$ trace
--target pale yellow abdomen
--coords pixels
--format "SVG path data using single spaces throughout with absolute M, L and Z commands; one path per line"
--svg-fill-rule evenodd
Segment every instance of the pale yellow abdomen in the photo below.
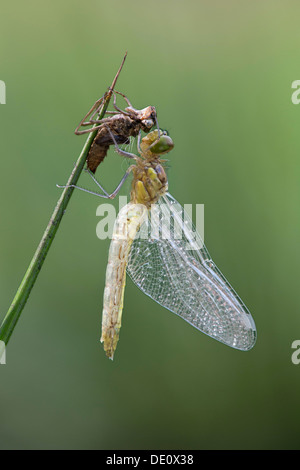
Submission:
M 115 222 L 109 253 L 108 263 L 106 273 L 106 282 L 104 294 L 104 298 L 102 318 L 102 331 L 101 342 L 104 342 L 104 349 L 108 357 L 112 359 L 118 342 L 123 306 L 123 301 L 126 277 L 126 266 L 131 245 L 141 225 L 147 216 L 147 209 L 144 205 L 131 202 L 122 208 Z

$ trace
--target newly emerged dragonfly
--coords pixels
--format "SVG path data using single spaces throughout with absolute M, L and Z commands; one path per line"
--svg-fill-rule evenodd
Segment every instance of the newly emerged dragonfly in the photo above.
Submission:
M 148 133 L 155 125 L 158 126 L 156 110 L 154 106 L 149 106 L 140 110 L 134 108 L 128 98 L 123 94 L 114 90 L 114 107 L 116 111 L 106 111 L 106 114 L 113 115 L 98 121 L 97 116 L 103 102 L 103 97 L 96 101 L 92 107 L 76 128 L 75 133 L 77 135 L 97 131 L 97 133 L 89 151 L 87 158 L 87 168 L 94 174 L 97 168 L 107 154 L 109 147 L 114 144 L 111 135 L 113 135 L 115 142 L 120 145 L 129 143 L 129 137 L 137 137 L 141 131 Z M 123 110 L 118 107 L 116 103 L 116 94 L 122 95 L 128 106 Z M 79 130 L 86 126 L 93 126 L 97 126 Z
M 108 260 L 103 307 L 101 340 L 104 344 L 104 349 L 108 357 L 112 359 L 118 342 L 121 322 L 126 275 L 126 269 L 133 282 L 146 294 L 164 307 L 177 314 L 199 330 L 227 345 L 240 350 L 249 350 L 254 346 L 256 339 L 256 329 L 251 314 L 212 260 L 199 235 L 195 233 L 195 229 L 190 219 L 185 215 L 183 224 L 181 206 L 168 192 L 168 182 L 160 156 L 170 151 L 173 147 L 172 139 L 163 131 L 154 130 L 138 141 L 139 156 L 122 151 L 111 134 L 117 153 L 135 160 L 135 165 L 130 166 L 126 174 L 133 173 L 131 200 L 120 212 L 115 222 Z M 153 207 L 159 209 L 160 217 L 151 216 Z M 147 234 L 150 224 L 152 233 L 148 236 L 141 236 L 145 228 Z M 168 234 L 164 236 L 166 229 L 164 222 L 169 217 Z M 178 226 L 181 230 L 181 237 L 178 236 Z

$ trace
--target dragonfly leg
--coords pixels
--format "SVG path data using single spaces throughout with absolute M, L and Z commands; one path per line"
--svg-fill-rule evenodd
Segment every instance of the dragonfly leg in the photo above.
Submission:
M 116 188 L 111 194 L 108 193 L 96 179 L 92 173 L 88 170 L 87 170 L 92 179 L 103 192 L 105 194 L 101 194 L 76 185 L 56 185 L 57 187 L 62 189 L 67 188 L 71 188 L 78 189 L 93 195 L 104 198 L 108 199 L 112 199 L 116 197 L 122 186 L 134 167 L 133 165 L 128 168 L 117 187 Z
M 95 130 L 95 128 L 82 131 L 79 131 L 80 127 L 91 125 L 91 120 L 94 116 L 99 110 L 104 98 L 104 96 L 101 97 L 101 98 L 97 100 L 88 112 L 80 122 L 78 126 L 77 126 L 75 130 L 75 134 L 78 135 L 85 133 L 91 132 Z M 92 115 L 90 119 L 87 122 L 86 119 L 91 115 Z
M 116 103 L 116 93 L 121 94 L 119 95 L 125 96 L 122 93 L 114 91 L 114 99 L 113 103 L 114 107 L 117 111 L 117 112 L 122 114 L 125 115 L 129 116 L 131 115 L 127 112 L 119 108 Z
M 137 157 L 135 154 L 128 152 L 125 151 L 120 148 L 116 140 L 109 127 L 107 126 L 106 125 L 107 130 L 108 130 L 111 137 L 115 146 L 116 151 L 118 154 L 127 158 L 136 159 Z
M 113 91 L 114 97 L 113 104 L 114 106 L 117 111 L 106 111 L 105 115 L 106 114 L 115 115 L 120 113 L 127 116 L 130 116 L 130 113 L 127 112 L 118 107 L 116 103 L 116 93 L 117 93 L 123 96 L 127 103 L 130 104 L 129 100 L 121 93 L 114 90 Z M 96 110 L 91 118 L 89 122 L 92 123 L 96 123 L 101 121 L 93 120 L 92 119 L 95 114 L 97 110 Z
M 160 139 L 161 133 L 158 122 L 156 114 L 155 116 L 155 120 L 158 133 L 156 140 L 147 148 L 147 150 L 152 149 L 150 148 L 154 146 L 154 145 L 158 143 L 159 139 Z
M 120 182 L 115 190 L 109 196 L 110 199 L 112 199 L 117 195 L 124 183 L 127 178 L 135 166 L 133 165 L 131 165 L 126 171 Z
M 81 131 L 77 130 L 75 133 L 77 134 L 75 135 L 80 135 L 96 131 L 97 130 L 102 126 L 105 121 L 105 119 L 109 119 L 107 118 L 103 118 L 103 120 L 92 120 L 84 125 L 92 125 L 97 124 L 99 125 Z
M 140 154 L 141 155 L 142 155 L 142 151 L 140 145 L 141 141 L 141 137 L 142 133 L 141 135 L 141 130 L 139 130 L 137 142 L 137 147 Z
M 101 194 L 87 189 L 76 185 L 60 185 L 56 184 L 56 187 L 61 188 L 59 189 L 72 188 L 77 189 L 88 193 L 99 197 L 105 198 L 109 198 L 109 196 L 105 194 Z
M 93 173 L 88 169 L 85 170 L 96 184 L 105 194 L 107 198 L 113 199 L 118 193 L 122 186 L 134 167 L 134 164 L 127 169 L 120 182 L 114 191 L 110 194 L 107 193 L 96 178 L 95 177 Z
M 133 109 L 135 109 L 132 105 L 128 98 L 122 93 L 115 90 L 114 89 L 114 93 L 116 93 L 122 96 L 126 102 L 129 106 L 130 107 Z
M 102 120 L 94 119 L 94 118 L 99 112 L 101 106 L 103 102 L 104 96 L 103 96 L 95 102 L 91 109 L 88 112 L 80 122 L 76 129 L 75 130 L 75 135 L 79 135 L 92 132 L 99 129 L 103 123 L 105 118 L 101 119 Z M 105 115 L 106 114 L 114 115 L 119 113 L 120 112 L 123 114 L 129 115 L 129 113 L 127 113 L 116 107 L 117 111 L 106 111 Z M 87 129 L 83 130 L 79 130 L 81 126 L 82 127 L 95 125 L 93 124 L 98 124 L 97 126 Z M 116 101 L 116 96 L 114 92 L 114 106 Z M 85 120 L 89 118 L 87 121 Z

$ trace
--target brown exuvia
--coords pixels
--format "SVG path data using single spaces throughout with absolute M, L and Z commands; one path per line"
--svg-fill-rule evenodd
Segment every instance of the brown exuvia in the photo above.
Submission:
M 149 132 L 156 123 L 158 129 L 156 110 L 154 106 L 149 106 L 140 110 L 134 108 L 126 96 L 118 92 L 114 92 L 114 106 L 117 111 L 106 111 L 112 115 L 101 120 L 94 119 L 94 116 L 97 114 L 102 103 L 103 98 L 97 101 L 75 130 L 75 134 L 79 135 L 85 133 L 98 130 L 87 157 L 87 167 L 93 174 L 107 154 L 109 147 L 114 144 L 112 134 L 119 145 L 129 143 L 129 137 L 137 137 L 140 131 Z M 122 95 L 129 106 L 123 112 L 116 104 L 116 93 Z M 95 125 L 97 126 L 83 130 L 79 130 L 82 126 Z M 88 121 L 85 120 L 91 115 Z

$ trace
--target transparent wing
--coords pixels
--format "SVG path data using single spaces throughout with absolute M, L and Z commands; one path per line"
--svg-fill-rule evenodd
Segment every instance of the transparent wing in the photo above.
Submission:
M 133 281 L 142 291 L 164 307 L 177 314 L 192 325 L 204 333 L 234 348 L 242 350 L 249 350 L 254 346 L 256 339 L 256 328 L 251 315 L 247 308 L 224 277 L 212 260 L 199 235 L 195 233 L 195 229 L 190 219 L 185 213 L 183 222 L 183 207 L 168 193 L 157 202 L 154 211 L 149 212 L 148 222 L 144 223 L 132 245 L 127 267 L 127 272 Z

